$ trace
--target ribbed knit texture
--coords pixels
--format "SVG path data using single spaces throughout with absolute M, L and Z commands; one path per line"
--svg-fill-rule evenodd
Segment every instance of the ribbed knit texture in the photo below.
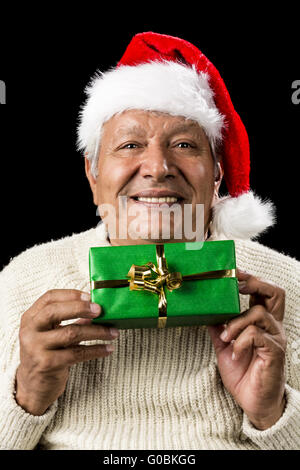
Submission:
M 0 274 L 0 449 L 32 449 L 38 445 L 43 449 L 148 449 L 183 450 L 208 449 L 300 449 L 300 298 L 300 262 L 254 242 L 236 241 L 237 264 L 239 268 L 276 283 L 286 289 L 286 310 L 284 322 L 288 339 L 286 366 L 286 391 L 287 405 L 283 415 L 273 427 L 265 431 L 255 429 L 223 385 L 217 367 L 215 353 L 206 327 L 120 330 L 120 336 L 114 343 L 116 349 L 109 357 L 93 360 L 71 367 L 69 380 L 64 394 L 40 417 L 29 415 L 14 401 L 14 386 L 15 372 L 19 362 L 18 330 L 21 316 L 41 294 L 52 288 L 73 288 L 89 292 L 88 250 L 90 246 L 108 245 L 104 231 L 98 228 L 30 248 L 13 259 Z M 242 311 L 247 309 L 249 298 L 240 295 Z

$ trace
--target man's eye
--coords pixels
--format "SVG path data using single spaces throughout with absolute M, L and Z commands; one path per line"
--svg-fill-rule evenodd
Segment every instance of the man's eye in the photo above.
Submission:
M 186 142 L 180 142 L 180 143 L 176 145 L 180 148 L 192 148 L 192 145 L 190 143 Z
M 137 148 L 137 144 L 131 143 L 125 145 L 121 148 L 124 149 L 132 149 Z

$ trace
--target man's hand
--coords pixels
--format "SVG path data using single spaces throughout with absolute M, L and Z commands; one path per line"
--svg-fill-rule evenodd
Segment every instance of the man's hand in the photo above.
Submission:
M 254 426 L 258 429 L 263 430 L 272 426 L 282 415 L 285 405 L 284 395 L 285 381 L 284 368 L 285 360 L 286 340 L 282 322 L 284 317 L 285 299 L 285 291 L 269 281 L 263 281 L 247 273 L 237 270 L 237 276 L 239 281 L 239 290 L 241 294 L 250 294 L 250 308 L 242 314 L 224 326 L 209 326 L 208 330 L 212 339 L 216 353 L 220 374 L 225 387 L 244 411 Z
M 20 342 L 20 363 L 16 376 L 16 400 L 20 406 L 33 415 L 42 415 L 53 402 L 64 392 L 68 379 L 70 366 L 80 362 L 107 356 L 111 353 L 105 345 L 79 345 L 81 341 L 100 340 L 114 340 L 118 335 L 118 330 L 95 324 L 91 325 L 91 320 L 100 315 L 101 307 L 96 304 L 90 303 L 88 294 L 76 290 L 59 289 L 48 291 L 37 300 L 22 316 L 19 336 Z M 80 318 L 76 322 L 63 326 L 59 324 L 63 321 L 68 320 Z

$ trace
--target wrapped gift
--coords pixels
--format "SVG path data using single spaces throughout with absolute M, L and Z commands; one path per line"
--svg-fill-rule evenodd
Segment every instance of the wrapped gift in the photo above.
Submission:
M 121 329 L 190 326 L 223 323 L 240 313 L 239 293 L 236 275 L 235 244 L 231 239 L 224 241 L 210 241 L 199 244 L 199 249 L 187 249 L 187 243 L 154 244 L 108 247 L 91 247 L 89 253 L 89 262 L 91 289 L 91 301 L 100 304 L 102 308 L 101 315 L 92 321 Z

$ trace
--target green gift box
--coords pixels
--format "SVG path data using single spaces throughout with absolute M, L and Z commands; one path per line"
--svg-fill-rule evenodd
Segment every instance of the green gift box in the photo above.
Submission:
M 222 323 L 240 314 L 239 290 L 236 275 L 235 244 L 233 240 L 196 243 L 178 243 L 137 245 L 109 247 L 91 247 L 89 251 L 89 264 L 91 288 L 91 301 L 100 304 L 102 308 L 101 315 L 92 321 L 121 329 L 207 325 Z

